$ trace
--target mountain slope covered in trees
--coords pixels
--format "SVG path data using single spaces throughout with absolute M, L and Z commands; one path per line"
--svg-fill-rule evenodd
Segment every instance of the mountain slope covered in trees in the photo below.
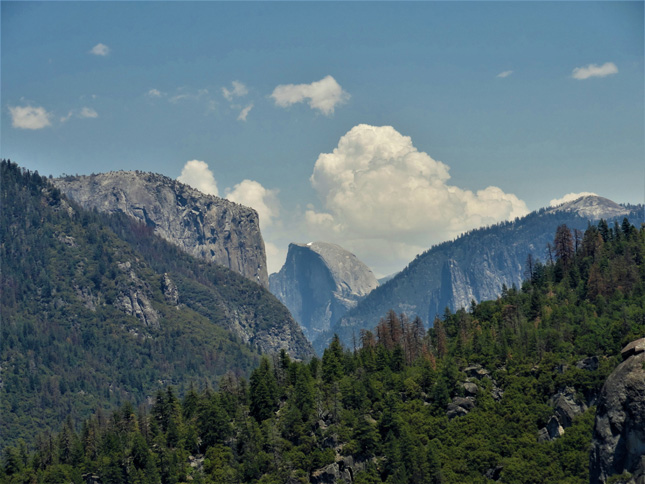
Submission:
M 498 297 L 504 287 L 519 287 L 526 274 L 526 265 L 529 255 L 535 260 L 547 261 L 553 258 L 553 235 L 558 225 L 565 224 L 572 230 L 575 245 L 589 224 L 590 217 L 600 218 L 610 216 L 609 224 L 613 228 L 614 222 L 620 223 L 625 215 L 632 223 L 641 224 L 643 206 L 624 207 L 602 197 L 590 196 L 555 208 L 539 210 L 519 219 L 465 233 L 455 240 L 439 244 L 420 255 L 392 279 L 374 290 L 314 342 L 314 346 L 319 353 L 327 346 L 333 334 L 338 334 L 345 345 L 350 345 L 358 338 L 361 329 L 373 329 L 382 315 L 390 309 L 408 314 L 411 318 L 418 315 L 427 323 L 432 321 L 436 315 L 441 315 L 447 307 L 454 311 L 463 307 L 468 308 L 473 300 L 477 302 Z
M 588 228 L 577 248 L 567 226 L 557 228 L 554 263 L 534 263 L 520 289 L 509 288 L 497 299 L 442 315 L 426 333 L 421 320 L 410 320 L 391 311 L 383 315 L 374 333 L 363 331 L 361 348 L 350 352 L 335 337 L 321 359 L 314 358 L 308 363 L 292 362 L 285 353 L 271 360 L 264 358 L 248 380 L 226 376 L 218 391 L 189 389 L 182 399 L 171 386 L 158 393 L 150 409 L 125 404 L 108 418 L 100 413 L 76 428 L 68 422 L 56 436 L 39 438 L 31 454 L 26 442 L 6 450 L 3 460 L 4 481 L 11 483 L 31 480 L 84 482 L 84 475 L 106 482 L 169 483 L 189 481 L 207 483 L 321 483 L 325 482 L 384 483 L 513 483 L 562 482 L 578 484 L 589 483 L 589 458 L 596 398 L 605 379 L 618 362 L 622 345 L 645 335 L 645 229 L 637 229 L 626 222 L 616 229 L 604 226 Z M 551 436 L 548 429 L 554 418 L 563 431 Z
M 45 179 L 10 162 L 1 161 L 2 178 L 0 234 L 1 285 L 0 390 L 0 431 L 3 445 L 22 437 L 31 440 L 38 430 L 59 427 L 69 416 L 76 423 L 98 408 L 114 408 L 126 401 L 141 402 L 170 383 L 184 389 L 193 381 L 216 386 L 219 377 L 230 371 L 242 376 L 258 365 L 261 353 L 287 349 L 295 358 L 308 358 L 313 351 L 286 308 L 264 288 L 227 269 L 194 258 L 152 234 L 148 227 L 123 215 L 110 217 L 81 209 L 70 202 Z

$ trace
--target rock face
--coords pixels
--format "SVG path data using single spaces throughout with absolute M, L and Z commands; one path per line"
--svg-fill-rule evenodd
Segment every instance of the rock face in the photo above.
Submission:
M 260 232 L 258 216 L 253 209 L 213 196 L 204 194 L 186 185 L 161 175 L 149 173 L 120 171 L 88 176 L 67 177 L 54 180 L 54 184 L 64 193 L 85 208 L 111 213 L 121 212 L 145 222 L 149 226 L 154 228 L 155 233 L 192 255 L 220 264 L 268 288 L 268 279 L 264 243 Z
M 576 213 L 583 217 L 586 217 L 593 220 L 597 220 L 601 218 L 608 218 L 623 217 L 629 215 L 629 210 L 606 198 L 602 197 L 589 195 L 561 205 L 551 209 L 550 212 L 563 212 Z
M 543 262 L 548 261 L 547 243 L 553 244 L 555 231 L 559 225 L 565 224 L 572 230 L 585 230 L 590 220 L 607 219 L 610 224 L 616 218 L 620 224 L 626 215 L 632 223 L 639 225 L 642 214 L 642 207 L 630 210 L 602 197 L 585 197 L 579 200 L 553 208 L 539 210 L 520 219 L 471 231 L 454 240 L 437 245 L 420 255 L 394 277 L 373 291 L 363 299 L 327 332 L 313 342 L 317 352 L 326 346 L 334 333 L 338 334 L 345 345 L 351 345 L 352 335 L 358 334 L 361 328 L 372 329 L 391 308 L 397 313 L 404 312 L 410 319 L 417 315 L 428 325 L 448 307 L 453 311 L 463 307 L 468 308 L 473 300 L 477 302 L 496 298 L 503 292 L 503 288 L 520 287 L 525 277 L 525 267 L 528 255 Z
M 304 244 L 290 244 L 285 264 L 279 272 L 270 276 L 270 290 L 291 312 L 293 316 L 301 325 L 306 336 L 312 341 L 320 332 L 325 331 L 361 299 L 378 286 L 378 282 L 369 268 L 353 254 L 335 244 L 319 242 Z
M 630 343 L 623 351 L 622 355 L 624 360 L 607 379 L 602 389 L 598 404 L 593 437 L 592 450 L 590 458 L 590 480 L 591 484 L 604 483 L 611 476 L 627 472 L 632 475 L 630 482 L 640 484 L 645 481 L 645 338 Z

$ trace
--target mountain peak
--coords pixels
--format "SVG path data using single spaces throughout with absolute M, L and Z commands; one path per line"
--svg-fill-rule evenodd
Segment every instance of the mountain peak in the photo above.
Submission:
M 551 208 L 547 213 L 564 212 L 577 213 L 578 215 L 594 220 L 618 217 L 622 216 L 626 216 L 630 213 L 628 209 L 606 198 L 595 195 L 586 195 L 572 201 L 566 202 L 558 206 Z
M 378 282 L 370 269 L 352 253 L 335 244 L 323 242 L 311 242 L 307 243 L 290 243 L 285 263 L 279 272 L 270 276 L 270 289 L 289 309 L 294 317 L 301 325 L 305 334 L 312 340 L 320 333 L 329 330 L 330 325 L 334 323 L 371 291 L 378 286 Z

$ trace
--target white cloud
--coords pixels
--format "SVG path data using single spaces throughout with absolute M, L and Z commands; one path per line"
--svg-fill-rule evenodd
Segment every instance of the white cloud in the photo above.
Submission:
M 333 114 L 335 107 L 346 102 L 351 97 L 337 82 L 332 76 L 329 75 L 321 80 L 308 84 L 298 84 L 280 85 L 276 87 L 271 95 L 277 105 L 281 107 L 285 107 L 308 100 L 308 104 L 312 109 L 316 109 L 327 115 Z
M 94 55 L 102 56 L 106 56 L 110 53 L 110 48 L 106 45 L 102 43 L 99 43 L 93 47 L 89 52 L 90 53 Z
M 280 212 L 280 206 L 277 189 L 267 189 L 256 181 L 245 179 L 231 189 L 227 189 L 225 197 L 229 200 L 253 208 L 258 213 L 260 225 L 264 240 L 269 273 L 279 270 L 286 257 L 286 250 L 281 249 L 271 241 L 271 230 L 280 225 L 277 220 Z M 204 161 L 194 160 L 187 162 L 177 180 L 199 190 L 204 193 L 218 195 L 217 183 L 212 172 Z
M 263 230 L 271 226 L 279 214 L 278 189 L 268 189 L 262 186 L 259 182 L 246 179 L 234 186 L 233 190 L 228 190 L 225 197 L 229 200 L 252 208 L 256 210 L 260 218 L 261 229 Z
M 267 189 L 258 182 L 246 179 L 234 186 L 232 190 L 228 189 L 225 196 L 228 200 L 253 208 L 258 213 L 261 231 L 264 240 L 267 263 L 267 268 L 270 273 L 278 271 L 286 258 L 286 244 L 280 243 L 281 248 L 275 243 L 275 239 L 282 225 L 278 218 L 280 214 L 280 206 L 277 189 Z M 293 233 L 288 234 L 293 237 Z
M 242 109 L 237 118 L 238 121 L 246 121 L 248 115 L 251 110 L 254 106 L 252 102 L 251 104 Z
M 35 130 L 41 129 L 51 125 L 51 120 L 52 114 L 47 112 L 43 107 L 23 106 L 17 106 L 13 107 L 8 107 L 12 118 L 12 126 L 16 128 Z
M 242 83 L 238 81 L 232 81 L 232 89 L 230 90 L 225 87 L 222 88 L 222 94 L 228 101 L 232 101 L 234 97 L 241 97 L 247 94 L 248 90 L 246 86 Z
M 93 109 L 88 107 L 84 107 L 80 110 L 79 114 L 79 118 L 96 118 L 98 117 L 98 113 Z
M 159 98 L 165 96 L 165 93 L 164 93 L 157 89 L 153 88 L 154 89 L 150 89 L 146 94 L 148 97 L 155 98 Z
M 169 101 L 174 104 L 175 104 L 181 101 L 194 101 L 202 99 L 207 96 L 208 96 L 209 92 L 207 89 L 203 89 L 193 90 L 185 88 L 180 88 L 179 91 L 180 93 L 170 98 Z
M 183 168 L 181 173 L 177 180 L 194 188 L 203 193 L 218 196 L 218 191 L 217 184 L 212 172 L 210 170 L 206 162 L 197 160 L 192 160 L 187 162 Z
M 321 153 L 317 160 L 310 181 L 323 202 L 325 210 L 319 212 L 310 207 L 304 214 L 311 238 L 336 242 L 354 252 L 369 265 L 384 273 L 399 269 L 423 248 L 428 248 L 433 244 L 454 237 L 467 230 L 528 214 L 525 202 L 493 185 L 474 192 L 449 184 L 449 167 L 415 148 L 410 137 L 403 136 L 390 126 L 377 127 L 366 125 L 358 125 L 344 135 L 331 153 Z
M 263 236 L 265 239 L 265 249 L 267 261 L 267 269 L 269 274 L 273 273 L 278 272 L 284 263 L 286 259 L 287 251 L 281 249 L 275 244 L 266 240 L 266 236 L 263 232 Z
M 511 75 L 515 71 L 509 70 L 501 72 L 495 77 L 501 78 L 505 78 Z
M 98 118 L 98 113 L 93 109 L 88 107 L 84 107 L 79 110 L 72 110 L 68 111 L 68 114 L 60 118 L 60 122 L 64 123 L 73 117 L 80 118 Z
M 597 196 L 597 194 L 592 192 L 582 192 L 578 193 L 570 193 L 565 195 L 561 198 L 553 199 L 548 204 L 553 207 L 558 206 L 564 203 L 574 201 L 582 197 L 589 196 Z
M 587 79 L 591 77 L 606 77 L 606 76 L 618 73 L 618 69 L 616 65 L 612 62 L 608 62 L 600 66 L 594 64 L 590 64 L 584 67 L 578 67 L 574 68 L 572 72 L 572 76 L 574 79 L 583 80 Z

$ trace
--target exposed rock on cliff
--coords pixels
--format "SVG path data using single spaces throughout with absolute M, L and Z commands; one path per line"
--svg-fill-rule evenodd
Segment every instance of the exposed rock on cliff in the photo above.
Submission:
M 590 461 L 590 482 L 593 484 L 606 482 L 609 477 L 627 472 L 633 475 L 628 482 L 640 484 L 645 481 L 645 337 L 628 344 L 622 351 L 623 361 L 606 380 L 599 398 L 593 437 L 593 443 Z
M 369 268 L 354 255 L 337 245 L 323 242 L 316 242 L 305 244 L 290 244 L 286 261 L 280 272 L 270 276 L 270 289 L 289 309 L 294 317 L 301 325 L 306 336 L 312 341 L 320 332 L 327 330 L 362 298 L 378 286 L 378 282 Z
M 268 288 L 265 247 L 260 232 L 258 216 L 253 209 L 213 196 L 204 194 L 186 185 L 161 175 L 149 173 L 120 171 L 88 176 L 67 177 L 54 180 L 54 184 L 63 192 L 85 208 L 111 213 L 121 212 L 145 222 L 149 226 L 154 228 L 155 233 L 192 255 L 220 264 Z

